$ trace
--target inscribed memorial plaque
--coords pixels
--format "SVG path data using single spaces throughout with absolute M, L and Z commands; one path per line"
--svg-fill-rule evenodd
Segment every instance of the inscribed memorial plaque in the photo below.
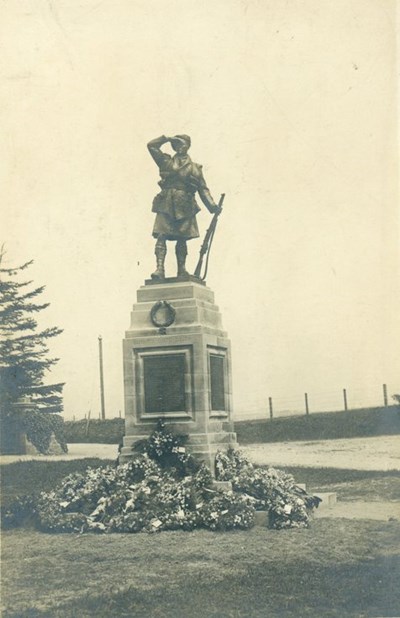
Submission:
M 157 413 L 186 411 L 185 393 L 185 354 L 159 354 L 143 358 L 144 376 L 145 412 L 159 414 Z
M 211 391 L 211 409 L 225 411 L 225 382 L 224 375 L 225 371 L 224 364 L 225 359 L 222 355 L 210 354 L 210 369 Z

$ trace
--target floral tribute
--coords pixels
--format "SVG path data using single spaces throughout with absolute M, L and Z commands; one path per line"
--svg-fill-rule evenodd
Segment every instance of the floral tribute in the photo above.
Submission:
M 210 470 L 188 453 L 185 446 L 186 437 L 173 435 L 161 420 L 149 438 L 136 445 L 141 452 L 129 463 L 103 468 L 89 468 L 83 473 L 70 474 L 52 491 L 33 496 L 19 498 L 5 514 L 4 523 L 9 526 L 23 525 L 28 520 L 41 530 L 47 532 L 158 532 L 164 530 L 206 528 L 214 530 L 247 529 L 254 525 L 255 509 L 266 509 L 269 513 L 269 526 L 276 528 L 303 527 L 309 524 L 309 513 L 315 505 L 314 498 L 297 489 L 292 477 L 273 469 L 257 469 L 237 451 L 231 450 L 226 453 L 218 453 L 216 459 L 216 478 L 232 481 L 232 491 L 222 491 L 215 488 Z
M 216 458 L 216 478 L 220 480 L 230 480 L 234 491 L 248 497 L 256 510 L 266 510 L 268 514 L 269 526 L 275 529 L 308 527 L 312 510 L 318 506 L 321 499 L 308 494 L 295 483 L 293 476 L 282 471 L 271 468 L 257 468 L 245 457 L 238 451 L 231 449 L 224 453 L 218 452 Z

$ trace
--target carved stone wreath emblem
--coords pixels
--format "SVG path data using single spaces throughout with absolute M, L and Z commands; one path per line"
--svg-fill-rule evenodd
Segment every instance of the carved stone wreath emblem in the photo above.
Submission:
M 150 313 L 150 317 L 153 325 L 160 328 L 164 328 L 170 326 L 175 320 L 176 313 L 174 309 L 171 304 L 164 300 L 160 300 L 152 308 Z

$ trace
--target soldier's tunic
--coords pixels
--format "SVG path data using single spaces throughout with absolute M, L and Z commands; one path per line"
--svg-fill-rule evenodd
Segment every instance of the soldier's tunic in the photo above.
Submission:
M 162 137 L 152 140 L 148 145 L 149 152 L 159 167 L 161 180 L 159 182 L 162 191 L 153 199 L 152 211 L 156 213 L 156 217 L 153 229 L 153 237 L 158 238 L 161 234 L 168 240 L 188 240 L 199 236 L 199 231 L 196 219 L 196 215 L 200 209 L 195 198 L 196 191 L 210 212 L 216 206 L 207 187 L 202 171 L 202 166 L 193 162 L 188 155 L 181 157 L 177 155 L 171 156 L 161 151 L 159 147 L 167 141 Z

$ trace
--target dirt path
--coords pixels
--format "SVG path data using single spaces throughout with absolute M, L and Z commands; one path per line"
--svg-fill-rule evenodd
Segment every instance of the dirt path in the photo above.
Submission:
M 243 446 L 241 449 L 253 462 L 262 465 L 289 466 L 329 467 L 345 469 L 372 470 L 400 470 L 400 436 L 377 436 L 379 437 L 301 442 L 262 443 Z
M 110 459 L 115 460 L 118 455 L 118 445 L 114 444 L 92 444 L 86 443 L 74 444 L 68 444 L 68 453 L 60 455 L 6 455 L 0 456 L 0 464 L 6 464 L 21 461 L 28 461 L 32 460 L 43 461 L 58 461 L 75 459 L 90 458 Z
M 325 518 L 365 519 L 384 521 L 396 521 L 400 520 L 400 502 L 343 502 L 339 501 L 332 506 L 328 506 L 321 503 L 318 509 L 314 511 L 314 519 Z
M 241 450 L 255 463 L 264 465 L 289 466 L 329 467 L 346 469 L 373 470 L 400 470 L 400 436 L 377 436 L 379 437 L 301 442 L 264 443 L 240 446 Z M 89 457 L 98 457 L 104 459 L 116 459 L 118 454 L 118 445 L 102 444 L 70 444 L 68 454 L 53 456 L 0 456 L 0 463 L 10 463 L 15 461 L 38 460 L 64 460 Z

